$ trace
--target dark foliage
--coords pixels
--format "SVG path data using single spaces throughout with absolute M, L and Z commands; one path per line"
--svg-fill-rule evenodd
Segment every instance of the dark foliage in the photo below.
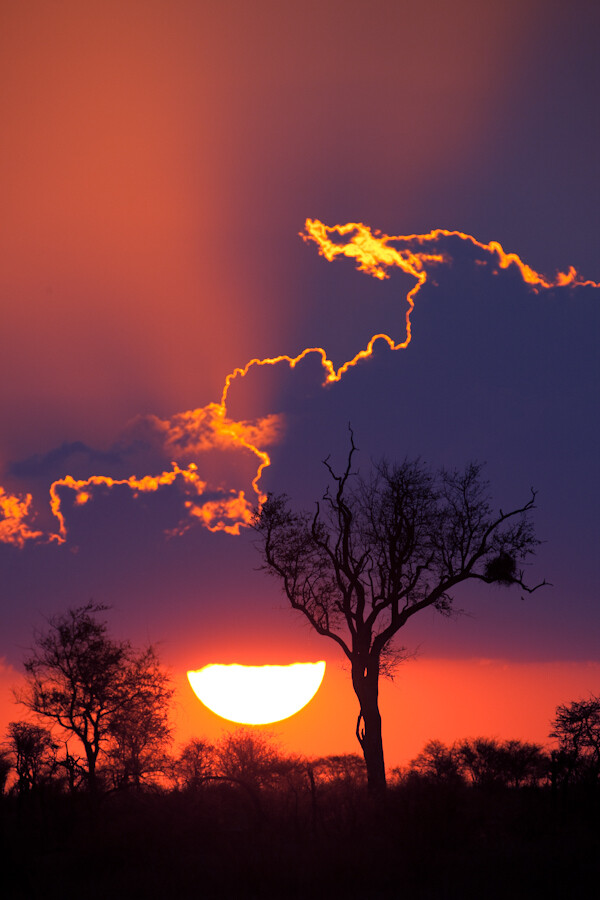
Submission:
M 25 661 L 25 687 L 16 698 L 42 721 L 50 724 L 64 741 L 65 755 L 60 762 L 73 788 L 83 778 L 89 790 L 98 791 L 101 780 L 99 766 L 106 758 L 110 760 L 110 773 L 118 786 L 138 785 L 159 770 L 164 748 L 171 736 L 168 723 L 169 703 L 173 693 L 168 676 L 161 667 L 154 647 L 136 651 L 128 641 L 115 641 L 108 633 L 107 623 L 99 617 L 107 607 L 90 603 L 49 619 L 49 629 L 36 635 L 32 649 Z
M 511 585 L 518 581 L 519 574 L 515 557 L 511 553 L 503 552 L 494 558 L 488 561 L 485 567 L 485 576 L 491 582 L 506 586 Z
M 412 760 L 406 770 L 396 770 L 396 776 L 401 782 L 418 778 L 437 784 L 468 784 L 484 788 L 498 787 L 509 788 L 519 788 L 525 786 L 540 786 L 548 783 L 551 768 L 550 757 L 540 745 L 514 740 L 503 741 L 480 737 L 460 741 L 449 747 L 437 740 L 429 741 L 418 756 Z
M 56 770 L 56 760 L 55 753 L 58 747 L 53 741 L 49 730 L 40 726 L 24 721 L 14 721 L 9 724 L 7 744 L 12 758 L 17 780 L 16 786 L 19 793 L 23 794 L 38 790 L 43 782 L 49 780 Z
M 259 814 L 249 794 L 236 784 L 209 780 L 196 790 L 105 794 L 100 804 L 89 806 L 87 794 L 58 794 L 23 813 L 15 796 L 0 797 L 0 838 L 5 856 L 3 864 L 3 896 L 8 900 L 53 900 L 73 895 L 99 900 L 108 897 L 151 900 L 166 897 L 250 900 L 361 899 L 451 900 L 583 896 L 586 883 L 600 876 L 600 799 L 573 795 L 567 804 L 548 787 L 499 788 L 492 793 L 477 785 L 410 780 L 389 787 L 385 804 L 375 807 L 365 790 L 341 777 L 335 790 L 331 780 L 317 787 L 315 817 L 308 778 L 295 784 L 296 803 L 282 802 L 293 797 L 292 786 L 283 782 L 261 788 L 262 807 Z
M 452 900 L 581 896 L 588 882 L 600 877 L 600 785 L 574 780 L 557 785 L 548 774 L 548 757 L 539 745 L 482 738 L 459 741 L 451 747 L 431 740 L 409 766 L 392 780 L 383 803 L 375 803 L 367 790 L 364 760 L 354 754 L 307 759 L 286 755 L 262 730 L 240 729 L 227 735 L 214 747 L 199 739 L 187 743 L 173 762 L 173 780 L 134 791 L 108 791 L 94 797 L 84 790 L 67 793 L 57 779 L 55 790 L 0 795 L 0 846 L 2 850 L 3 897 L 7 900 L 56 900 L 72 894 L 92 900 L 109 897 L 143 900 L 208 897 L 212 900 L 300 900 L 363 899 Z
M 583 699 L 559 706 L 552 724 L 553 729 L 550 736 L 558 740 L 558 752 L 553 755 L 553 776 L 557 782 L 576 782 L 597 786 L 600 780 L 600 697 L 591 695 L 589 699 Z

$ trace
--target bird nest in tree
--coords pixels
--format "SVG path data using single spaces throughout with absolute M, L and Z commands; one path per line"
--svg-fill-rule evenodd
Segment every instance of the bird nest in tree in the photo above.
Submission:
M 496 583 L 507 585 L 513 584 L 517 578 L 516 560 L 511 554 L 505 553 L 501 553 L 487 563 L 485 571 L 486 578 Z

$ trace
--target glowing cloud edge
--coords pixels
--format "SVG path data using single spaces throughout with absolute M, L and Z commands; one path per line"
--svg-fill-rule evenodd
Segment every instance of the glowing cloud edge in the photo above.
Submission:
M 227 417 L 228 392 L 236 379 L 245 377 L 252 368 L 286 363 L 292 369 L 310 354 L 320 356 L 325 384 L 338 382 L 351 367 L 372 356 L 377 341 L 384 340 L 392 351 L 405 349 L 412 340 L 411 315 L 418 294 L 428 281 L 430 270 L 450 263 L 452 258 L 440 243 L 449 238 L 465 242 L 489 257 L 493 270 L 514 268 L 533 292 L 555 288 L 600 287 L 600 282 L 582 279 L 573 266 L 550 279 L 538 273 L 513 252 L 506 252 L 498 241 L 483 242 L 464 232 L 439 228 L 423 234 L 386 235 L 358 221 L 329 226 L 317 219 L 307 218 L 301 236 L 306 243 L 316 243 L 320 255 L 330 262 L 340 256 L 353 260 L 357 269 L 380 280 L 389 278 L 389 269 L 398 268 L 417 282 L 406 295 L 405 337 L 398 340 L 383 333 L 374 334 L 365 346 L 336 368 L 323 347 L 307 347 L 295 356 L 285 354 L 263 358 L 253 358 L 227 375 L 219 402 L 178 414 L 162 424 L 173 432 L 167 435 L 165 449 L 178 450 L 176 436 L 181 431 L 187 440 L 204 424 L 214 446 L 242 449 L 254 455 L 259 463 L 251 483 L 253 503 L 242 489 L 225 491 L 218 500 L 204 498 L 204 493 L 209 486 L 200 476 L 195 461 L 183 467 L 173 459 L 170 469 L 154 475 L 118 479 L 97 474 L 81 480 L 68 475 L 54 481 L 50 487 L 50 510 L 58 524 L 58 530 L 47 534 L 33 527 L 32 497 L 28 494 L 11 494 L 0 487 L 0 541 L 22 549 L 29 540 L 64 544 L 67 539 L 67 523 L 62 507 L 61 491 L 75 492 L 74 504 L 80 506 L 91 500 L 95 488 L 128 487 L 135 497 L 177 484 L 184 495 L 186 514 L 177 527 L 166 533 L 182 535 L 196 521 L 211 531 L 239 535 L 241 529 L 251 525 L 255 506 L 260 508 L 267 498 L 260 486 L 263 471 L 271 465 L 271 458 L 264 445 L 271 442 L 278 417 L 274 414 L 258 423 L 236 422 Z
M 312 663 L 295 663 L 283 666 L 279 665 L 248 666 L 237 664 L 209 664 L 198 670 L 187 671 L 188 680 L 194 692 L 203 705 L 222 718 L 245 725 L 263 725 L 287 719 L 301 710 L 313 699 L 320 687 L 325 674 L 326 664 L 323 660 Z

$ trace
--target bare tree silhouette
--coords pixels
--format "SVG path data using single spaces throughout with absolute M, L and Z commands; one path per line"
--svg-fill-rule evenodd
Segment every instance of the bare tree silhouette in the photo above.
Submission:
M 507 512 L 491 510 L 488 483 L 481 479 L 481 466 L 472 462 L 462 471 L 432 471 L 419 460 L 406 460 L 398 465 L 379 462 L 368 479 L 351 472 L 356 448 L 351 430 L 351 446 L 344 472 L 337 474 L 327 459 L 325 464 L 333 483 L 313 512 L 292 512 L 286 496 L 270 496 L 254 520 L 266 571 L 278 579 L 293 609 L 300 611 L 319 634 L 336 642 L 350 662 L 352 683 L 360 705 L 356 730 L 367 768 L 369 788 L 374 795 L 383 793 L 386 783 L 378 696 L 380 675 L 404 653 L 394 646 L 394 638 L 413 616 L 431 607 L 446 615 L 452 614 L 454 589 L 467 580 L 517 586 L 530 593 L 545 583 L 529 586 L 520 567 L 538 544 L 529 515 L 535 504 L 535 490 L 525 504 Z

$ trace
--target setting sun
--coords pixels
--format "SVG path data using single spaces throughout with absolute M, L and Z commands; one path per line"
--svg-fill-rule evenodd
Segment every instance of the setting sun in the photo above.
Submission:
M 285 719 L 295 714 L 310 702 L 317 692 L 323 680 L 326 665 L 324 661 L 313 663 L 296 663 L 285 666 L 273 665 L 255 666 L 210 664 L 197 671 L 188 671 L 187 676 L 193 690 L 202 703 L 218 715 L 232 721 L 252 725 L 267 724 Z

